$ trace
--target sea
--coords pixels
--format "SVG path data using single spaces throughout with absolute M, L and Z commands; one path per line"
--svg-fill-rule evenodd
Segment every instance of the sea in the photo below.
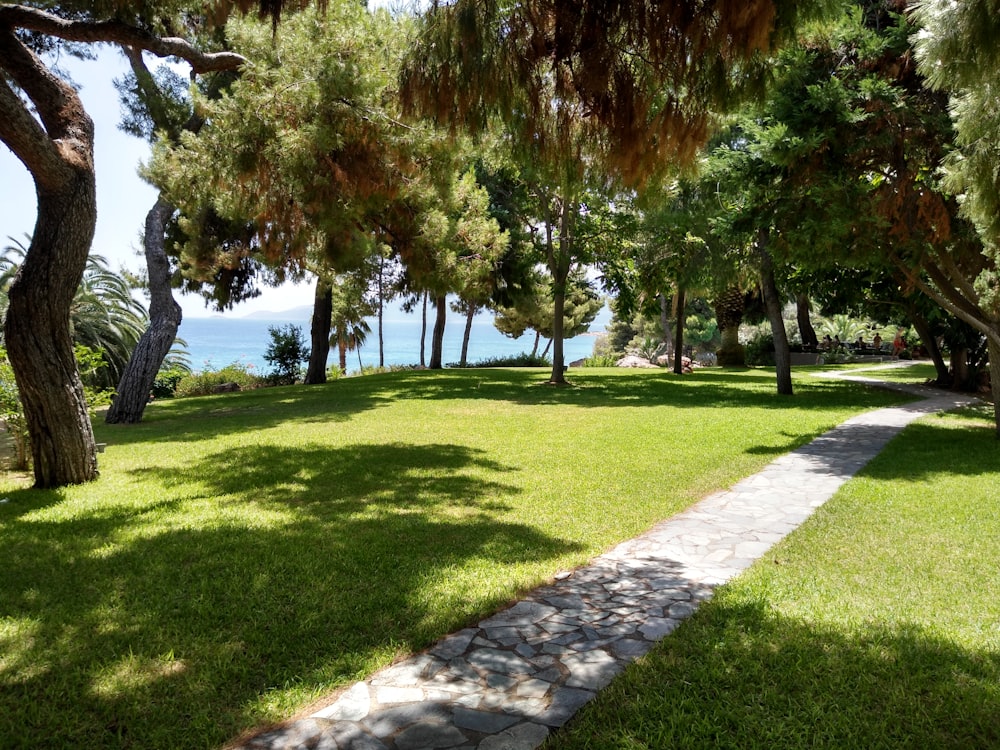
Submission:
M 264 374 L 272 369 L 263 357 L 271 340 L 269 328 L 294 324 L 300 327 L 305 341 L 309 343 L 311 308 L 303 307 L 281 313 L 257 313 L 243 317 L 217 316 L 184 318 L 177 335 L 186 343 L 186 351 L 193 371 L 216 370 L 235 363 Z M 495 328 L 491 314 L 479 314 L 473 321 L 467 358 L 469 363 L 532 351 L 536 335 L 532 331 L 516 339 L 503 335 Z M 394 311 L 383 321 L 384 365 L 419 365 L 421 321 L 418 314 L 407 315 Z M 605 308 L 592 325 L 589 332 L 564 341 L 564 360 L 568 363 L 591 356 L 598 335 L 603 331 L 610 315 Z M 449 313 L 444 334 L 442 359 L 445 366 L 460 362 L 465 316 Z M 379 346 L 376 319 L 368 320 L 372 330 L 358 351 L 348 352 L 347 362 L 348 373 L 379 364 Z M 426 339 L 425 360 L 430 358 L 430 331 L 434 321 L 429 319 Z M 332 348 L 327 365 L 335 366 L 339 354 Z M 543 337 L 538 345 L 540 354 L 548 340 Z

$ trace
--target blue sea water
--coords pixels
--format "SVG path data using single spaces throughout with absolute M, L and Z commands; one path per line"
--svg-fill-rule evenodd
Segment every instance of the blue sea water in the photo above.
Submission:
M 183 319 L 178 336 L 186 342 L 192 370 L 199 371 L 221 368 L 235 362 L 265 373 L 272 368 L 263 358 L 270 340 L 269 327 L 293 324 L 301 327 L 305 339 L 308 345 L 310 324 L 308 311 L 301 309 L 297 313 L 286 316 L 233 318 L 220 316 Z M 470 337 L 468 361 L 472 362 L 531 351 L 534 344 L 533 332 L 515 340 L 502 334 L 493 325 L 491 316 L 479 315 L 474 321 Z M 386 365 L 419 365 L 421 320 L 417 315 L 402 317 L 398 312 L 384 322 L 384 361 Z M 564 340 L 565 359 L 568 363 L 591 355 L 597 334 L 605 328 L 606 316 L 600 316 L 591 327 L 591 333 Z M 465 321 L 463 316 L 449 315 L 444 334 L 443 361 L 446 365 L 459 362 Z M 379 364 L 377 321 L 371 320 L 372 331 L 359 352 L 348 352 L 347 362 L 348 372 Z M 428 321 L 425 359 L 430 358 L 430 327 L 433 321 Z M 331 349 L 328 365 L 335 365 L 338 354 Z M 539 345 L 539 353 L 543 350 L 548 340 L 543 338 Z

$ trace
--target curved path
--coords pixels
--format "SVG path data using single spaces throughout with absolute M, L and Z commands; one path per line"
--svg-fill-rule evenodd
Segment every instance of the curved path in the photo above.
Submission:
M 975 402 L 976 398 L 918 386 L 884 383 L 853 371 L 822 374 L 866 382 L 919 395 L 920 401 L 858 415 L 723 492 L 711 496 L 572 572 L 558 575 L 556 582 L 533 591 L 523 600 L 468 629 L 450 635 L 425 652 L 380 671 L 342 693 L 327 708 L 248 739 L 240 747 L 251 749 L 398 750 L 457 748 L 464 750 L 531 750 L 565 722 L 630 662 L 667 635 L 721 584 L 738 574 L 809 517 L 906 425 L 920 417 Z

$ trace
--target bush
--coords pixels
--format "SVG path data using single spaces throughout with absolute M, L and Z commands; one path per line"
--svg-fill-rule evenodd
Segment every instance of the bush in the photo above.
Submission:
M 14 457 L 11 468 L 19 470 L 29 469 L 30 453 L 30 446 L 28 432 L 19 394 L 12 369 L 7 358 L 5 349 L 0 348 L 0 417 L 3 421 L 7 431 L 13 441 Z
M 619 358 L 612 354 L 596 355 L 596 354 L 583 360 L 583 367 L 615 367 Z
M 467 368 L 510 367 L 551 367 L 552 363 L 547 357 L 540 355 L 523 352 L 519 354 L 484 359 L 466 365 Z M 452 367 L 457 368 L 461 366 L 456 363 L 449 363 L 448 367 Z
M 774 357 L 775 348 L 772 333 L 757 332 L 744 346 L 745 362 L 747 366 L 774 366 L 775 362 Z
M 299 378 L 302 365 L 309 360 L 310 353 L 303 336 L 301 327 L 293 324 L 289 324 L 285 326 L 269 326 L 268 329 L 271 339 L 263 358 L 274 368 L 268 377 L 275 385 L 292 384 Z
M 153 383 L 151 394 L 153 398 L 172 398 L 176 393 L 178 386 L 182 379 L 191 373 L 180 368 L 176 368 L 161 369 Z
M 235 362 L 219 370 L 209 370 L 184 376 L 178 383 L 175 390 L 175 395 L 179 397 L 209 395 L 220 392 L 220 386 L 234 384 L 238 387 L 231 390 L 240 390 L 256 388 L 264 385 L 263 380 L 251 372 L 249 366 Z

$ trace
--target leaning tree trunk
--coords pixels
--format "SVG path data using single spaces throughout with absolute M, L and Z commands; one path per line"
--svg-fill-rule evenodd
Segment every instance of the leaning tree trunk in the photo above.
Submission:
M 678 284 L 676 295 L 676 315 L 677 319 L 675 332 L 673 372 L 678 375 L 683 373 L 683 364 L 682 360 L 683 356 L 684 330 L 686 295 L 684 288 Z
M 466 319 L 461 350 L 460 365 L 464 368 L 467 364 L 467 359 L 468 349 L 474 317 L 477 311 L 477 307 L 473 304 L 469 304 Z
M 96 446 L 70 334 L 70 305 L 82 277 L 96 225 L 96 189 L 91 159 L 73 166 L 73 177 L 52 190 L 37 183 L 38 213 L 32 239 L 24 261 L 9 291 L 9 304 L 4 330 L 9 360 L 15 376 L 28 429 L 36 488 L 48 488 L 86 482 L 97 478 Z
M 439 296 L 434 300 L 435 310 L 435 321 L 432 334 L 431 351 L 429 369 L 442 369 L 443 345 L 443 341 L 447 312 L 447 300 L 446 296 Z
M 762 232 L 758 241 L 757 250 L 760 262 L 760 283 L 774 343 L 777 387 L 777 392 L 782 395 L 793 395 L 790 361 L 790 350 L 782 313 L 782 306 L 775 279 L 772 257 L 766 247 L 766 233 Z
M 104 419 L 108 423 L 136 424 L 140 422 L 158 373 L 166 356 L 175 341 L 182 318 L 182 307 L 172 298 L 170 265 L 165 250 L 165 226 L 175 207 L 161 195 L 147 214 L 144 231 L 144 246 L 150 295 L 150 316 L 149 325 L 137 344 L 121 377 L 115 397 Z
M 332 325 L 332 317 L 333 297 L 331 285 L 318 277 L 314 300 L 314 305 L 311 323 L 311 346 L 309 362 L 304 384 L 320 384 L 326 382 L 326 371 L 330 345 L 330 336 Z
M 953 380 L 940 348 L 934 335 L 929 322 L 912 308 L 907 310 L 907 314 L 923 345 L 934 363 L 936 374 L 936 383 L 941 386 L 946 387 L 953 384 Z
M 808 348 L 817 349 L 819 343 L 817 335 L 811 323 L 810 314 L 811 303 L 808 297 L 805 293 L 796 294 L 796 301 L 797 321 L 803 346 Z

